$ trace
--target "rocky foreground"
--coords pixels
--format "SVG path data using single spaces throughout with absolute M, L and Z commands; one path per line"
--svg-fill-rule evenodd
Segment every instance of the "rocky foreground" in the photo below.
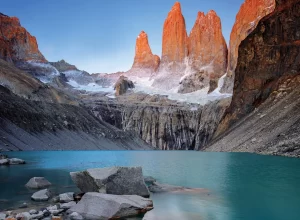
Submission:
M 61 220 L 63 219 L 70 220 L 123 219 L 135 217 L 140 220 L 145 213 L 153 209 L 153 203 L 150 197 L 150 192 L 154 193 L 187 192 L 207 192 L 203 189 L 194 189 L 158 183 L 153 177 L 143 177 L 142 171 L 142 167 L 110 167 L 108 168 L 100 168 L 70 173 L 72 179 L 76 185 L 81 191 L 80 193 L 67 192 L 56 196 L 47 188 L 53 185 L 49 181 L 42 177 L 32 177 L 25 186 L 26 187 L 37 191 L 31 196 L 31 200 L 35 201 L 37 207 L 41 201 L 45 207 L 40 208 L 28 207 L 26 203 L 18 210 L 8 211 L 0 213 L 0 220 L 19 220 L 41 219 L 46 220 L 50 219 L 55 220 Z

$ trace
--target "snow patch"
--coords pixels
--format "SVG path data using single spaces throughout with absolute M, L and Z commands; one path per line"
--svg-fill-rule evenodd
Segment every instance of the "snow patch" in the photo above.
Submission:
M 58 70 L 55 67 L 48 63 L 42 63 L 34 61 L 29 61 L 27 62 L 33 66 L 39 67 L 43 68 L 48 69 L 51 71 L 52 75 L 55 75 L 56 76 L 60 74 Z
M 114 93 L 114 91 L 113 87 L 103 87 L 95 83 L 90 83 L 86 85 L 82 85 L 78 84 L 75 80 L 69 80 L 67 83 L 73 87 L 77 90 L 84 90 L 88 92 L 101 92 L 110 93 Z

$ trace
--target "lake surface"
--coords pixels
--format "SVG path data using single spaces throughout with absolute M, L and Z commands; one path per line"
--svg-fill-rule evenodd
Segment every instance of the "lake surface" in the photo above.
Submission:
M 24 186 L 31 177 L 38 176 L 43 176 L 53 183 L 53 188 L 57 193 L 77 190 L 69 176 L 69 172 L 89 168 L 116 166 L 142 166 L 144 175 L 154 176 L 161 183 L 208 189 L 208 193 L 167 193 L 150 195 L 154 202 L 154 213 L 158 220 L 168 220 L 254 220 L 300 220 L 300 159 L 258 155 L 243 153 L 220 153 L 185 151 L 72 151 L 62 151 L 60 152 L 8 152 L 9 157 L 17 157 L 27 161 L 26 165 L 0 167 L 0 210 L 17 206 L 24 202 L 30 202 L 31 192 Z

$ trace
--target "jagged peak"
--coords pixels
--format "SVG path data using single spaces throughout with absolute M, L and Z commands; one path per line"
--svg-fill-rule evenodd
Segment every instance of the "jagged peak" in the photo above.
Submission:
M 176 1 L 171 10 L 172 11 L 177 11 L 181 12 L 181 6 L 180 2 L 177 1 L 177 3 Z

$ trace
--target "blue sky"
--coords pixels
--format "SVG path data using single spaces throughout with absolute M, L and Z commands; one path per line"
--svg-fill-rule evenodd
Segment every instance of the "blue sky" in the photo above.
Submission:
M 150 46 L 154 54 L 161 55 L 161 47 L 163 23 L 175 0 L 51 0 L 47 1 L 35 0 L 9 0 L 1 3 L 1 12 L 10 16 L 15 16 L 19 18 L 22 25 L 33 35 L 37 37 L 40 50 L 49 61 L 55 61 L 63 59 L 79 68 L 87 71 L 91 73 L 105 73 L 129 70 L 132 64 L 134 56 L 136 38 L 142 29 L 148 34 Z M 184 0 L 180 1 L 188 32 L 189 33 L 195 22 L 198 10 L 206 13 L 211 9 L 215 10 L 222 20 L 223 34 L 227 42 L 238 11 L 243 0 Z

